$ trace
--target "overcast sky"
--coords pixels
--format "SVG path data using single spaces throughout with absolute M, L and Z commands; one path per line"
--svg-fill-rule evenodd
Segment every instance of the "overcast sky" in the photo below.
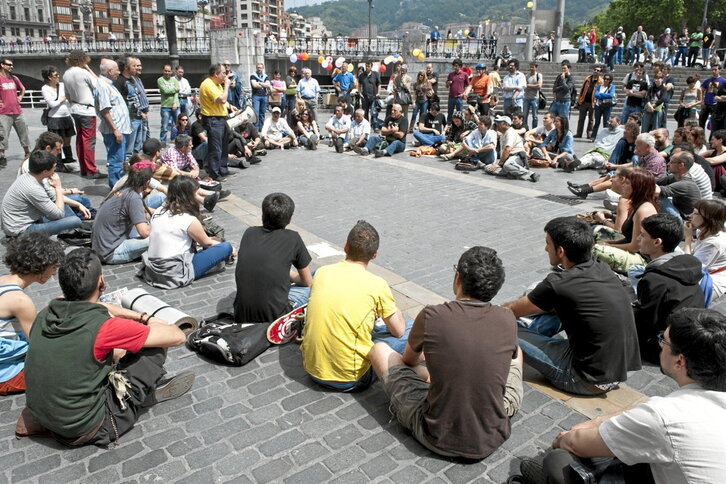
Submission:
M 285 0 L 284 5 L 285 9 L 288 9 L 297 7 L 308 6 L 322 3 L 325 0 Z

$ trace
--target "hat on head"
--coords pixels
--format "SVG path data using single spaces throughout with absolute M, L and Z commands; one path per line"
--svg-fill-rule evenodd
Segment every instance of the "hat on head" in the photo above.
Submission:
M 279 107 L 275 107 L 270 111 L 273 113 L 278 112 L 276 113 L 281 113 L 281 109 Z
M 671 34 L 671 30 L 670 28 L 666 28 L 665 31 L 665 33 L 669 34 L 670 32 Z
M 512 122 L 510 117 L 508 116 L 496 116 L 494 120 L 494 122 L 504 122 L 511 126 Z
M 478 63 L 475 67 L 477 69 L 486 69 L 486 65 L 482 63 Z

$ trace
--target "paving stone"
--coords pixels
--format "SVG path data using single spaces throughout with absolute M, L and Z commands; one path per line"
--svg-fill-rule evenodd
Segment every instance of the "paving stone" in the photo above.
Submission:
M 62 468 L 53 470 L 51 473 L 39 477 L 38 480 L 45 483 L 61 483 L 65 484 L 71 482 L 76 482 L 85 476 L 86 476 L 86 468 L 84 463 L 76 463 Z
M 277 434 L 280 430 L 273 424 L 268 422 L 268 424 L 253 428 L 251 428 L 243 432 L 229 438 L 229 440 L 235 449 L 239 451 L 255 445 L 259 442 L 265 441 L 272 436 Z
M 259 445 L 260 452 L 264 455 L 270 457 L 281 452 L 288 452 L 293 448 L 305 441 L 306 437 L 298 430 L 292 430 L 281 434 Z
M 428 476 L 425 472 L 415 466 L 408 466 L 404 468 L 397 471 L 390 476 L 391 481 L 396 483 L 409 484 L 418 484 L 424 481 Z
M 288 484 L 308 484 L 314 482 L 324 482 L 330 479 L 332 476 L 331 472 L 321 464 L 318 463 L 300 471 L 296 471 L 292 476 L 285 479 L 284 482 Z
M 249 428 L 249 425 L 243 417 L 237 417 L 239 418 L 225 420 L 223 424 L 217 426 L 204 432 L 203 437 L 206 444 L 210 445 L 237 433 L 242 432 Z
M 304 423 L 300 426 L 300 430 L 309 437 L 318 437 L 327 433 L 331 430 L 338 428 L 344 424 L 342 420 L 333 415 L 324 415 Z
M 252 473 L 255 479 L 259 482 L 267 482 L 275 480 L 287 474 L 293 467 L 293 461 L 287 456 L 283 456 L 283 457 L 270 461 L 253 469 Z
M 249 405 L 254 409 L 265 406 L 270 404 L 279 402 L 290 393 L 287 389 L 280 387 L 281 388 L 276 388 L 263 394 L 253 397 L 248 400 Z M 289 408 L 285 410 L 290 410 Z
M 145 445 L 152 450 L 155 449 L 163 448 L 171 442 L 175 442 L 184 438 L 186 434 L 182 428 L 174 427 L 152 435 L 144 436 L 142 440 Z
M 299 393 L 286 398 L 281 401 L 281 405 L 283 409 L 287 411 L 292 410 L 296 408 L 302 407 L 310 403 L 323 398 L 325 394 L 321 392 L 306 392 L 302 393 Z
M 195 412 L 199 415 L 212 411 L 215 411 L 221 409 L 224 403 L 222 399 L 218 397 L 215 397 L 197 404 L 193 405 Z
M 260 455 L 255 449 L 247 449 L 241 452 L 237 452 L 229 453 L 222 458 L 215 464 L 215 468 L 224 476 L 237 475 L 241 474 L 247 471 L 249 468 L 260 460 Z
M 162 449 L 158 449 L 144 454 L 144 455 L 125 461 L 122 466 L 122 476 L 127 477 L 132 476 L 156 467 L 168 460 L 168 454 Z
M 277 404 L 271 404 L 248 413 L 243 417 L 253 426 L 254 426 L 277 419 L 284 413 Z
M 364 460 L 366 456 L 365 452 L 361 449 L 357 447 L 348 447 L 338 451 L 323 461 L 326 467 L 336 474 Z
M 392 444 L 395 440 L 388 431 L 381 431 L 377 433 L 357 443 L 357 444 L 367 452 L 371 454 L 382 450 Z
M 118 482 L 121 480 L 119 471 L 120 470 L 114 467 L 106 468 L 95 473 L 89 475 L 79 482 L 85 484 L 107 484 L 111 482 Z
M 389 456 L 385 454 L 382 454 L 360 466 L 360 469 L 368 476 L 372 479 L 388 473 L 392 471 L 398 467 L 398 463 Z
M 138 478 L 138 483 L 176 482 L 187 470 L 184 461 L 179 459 L 174 459 L 157 466 L 142 473 Z
M 428 452 L 427 454 L 419 458 L 416 462 L 416 466 L 423 468 L 430 472 L 431 474 L 435 474 L 447 467 L 451 465 L 451 460 L 447 458 Z
M 45 457 L 14 468 L 12 471 L 12 481 L 17 482 L 48 472 L 59 467 L 61 462 L 60 455 L 56 454 Z
M 287 430 L 291 428 L 296 428 L 305 422 L 312 420 L 313 417 L 304 409 L 301 408 L 285 413 L 275 421 L 279 427 L 282 431 Z
M 188 438 L 169 444 L 166 448 L 170 454 L 174 457 L 179 457 L 184 455 L 199 448 L 202 444 L 200 440 L 196 437 L 188 437 Z
M 292 450 L 290 454 L 297 466 L 301 467 L 323 456 L 330 454 L 329 450 L 317 442 L 307 442 Z
M 187 422 L 185 427 L 187 432 L 193 434 L 193 433 L 205 431 L 205 430 L 216 426 L 222 422 L 221 417 L 215 413 L 209 413 L 197 417 Z
M 227 442 L 222 441 L 196 450 L 186 454 L 185 459 L 190 469 L 193 470 L 207 467 L 216 462 L 229 453 L 230 447 Z
M 90 459 L 88 466 L 89 473 L 93 473 L 102 469 L 127 460 L 144 450 L 143 445 L 139 442 L 133 442 L 126 445 L 124 445 L 111 451 L 106 451 Z
M 453 482 L 468 482 L 485 474 L 487 467 L 483 462 L 464 463 L 456 462 L 443 473 Z
M 282 375 L 277 374 L 271 377 L 258 381 L 256 381 L 248 385 L 247 386 L 247 391 L 253 395 L 257 395 L 277 388 L 281 386 L 286 382 Z
M 253 481 L 249 478 L 248 477 L 243 475 L 244 476 L 239 476 L 231 480 L 227 481 L 225 481 L 225 484 L 253 484 Z
M 354 425 L 349 425 L 341 429 L 336 430 L 326 435 L 324 439 L 328 446 L 333 449 L 338 449 L 354 441 L 363 435 Z
M 358 470 L 353 470 L 335 479 L 331 480 L 331 484 L 364 484 L 370 482 L 369 478 L 365 474 Z
M 305 407 L 308 412 L 313 415 L 318 415 L 323 414 L 341 407 L 343 405 L 343 401 L 339 397 L 335 395 L 331 395 L 324 398 Z
M 214 482 L 214 480 L 210 478 L 213 474 L 210 469 L 205 469 L 199 470 L 188 476 L 182 479 L 176 480 L 177 484 L 197 484 L 201 482 Z

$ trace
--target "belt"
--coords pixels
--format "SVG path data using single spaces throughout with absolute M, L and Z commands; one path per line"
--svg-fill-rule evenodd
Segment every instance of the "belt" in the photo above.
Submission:
M 180 94 L 177 96 L 181 99 L 185 99 L 188 98 L 188 95 L 184 95 Z
M 302 96 L 303 99 L 308 100 L 315 99 L 315 97 L 313 96 L 308 97 L 304 96 Z

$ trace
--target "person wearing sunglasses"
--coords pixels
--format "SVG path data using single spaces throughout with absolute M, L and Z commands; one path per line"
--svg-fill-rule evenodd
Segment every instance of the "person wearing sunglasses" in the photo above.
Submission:
M 8 148 L 10 129 L 14 128 L 23 147 L 26 157 L 30 151 L 30 142 L 27 125 L 23 114 L 23 110 L 20 104 L 25 93 L 25 88 L 20 80 L 12 74 L 14 68 L 14 64 L 12 60 L 4 57 L 0 63 L 0 167 L 7 166 L 7 161 L 5 156 L 5 152 Z
M 182 113 L 178 115 L 176 123 L 171 129 L 170 136 L 171 141 L 174 141 L 179 134 L 184 134 L 191 135 L 191 125 L 188 114 Z

